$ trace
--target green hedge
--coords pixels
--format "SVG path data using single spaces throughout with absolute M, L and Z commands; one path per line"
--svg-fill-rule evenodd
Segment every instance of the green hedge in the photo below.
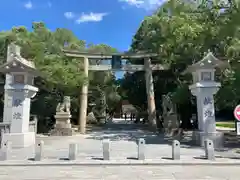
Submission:
M 231 128 L 235 128 L 235 122 L 218 122 L 217 121 L 216 126 L 219 127 Z

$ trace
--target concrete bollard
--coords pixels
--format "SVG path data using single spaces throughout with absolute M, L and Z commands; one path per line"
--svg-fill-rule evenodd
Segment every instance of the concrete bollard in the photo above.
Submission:
M 172 159 L 175 160 L 180 160 L 180 142 L 177 140 L 173 140 L 172 145 Z
M 11 142 L 9 141 L 4 142 L 2 143 L 1 152 L 0 160 L 3 161 L 8 160 L 10 155 L 11 149 Z
M 103 160 L 110 160 L 110 142 L 107 138 L 106 140 L 103 140 L 102 144 L 103 142 Z
M 43 159 L 43 155 L 44 141 L 41 141 L 37 143 L 35 147 L 35 156 L 34 160 L 37 161 L 41 161 Z
M 213 141 L 208 139 L 207 139 L 204 141 L 205 155 L 208 160 L 215 160 L 214 147 Z
M 141 137 L 138 141 L 138 160 L 145 160 L 145 151 L 144 153 L 145 149 L 145 140 L 142 138 Z
M 67 159 L 72 160 L 76 160 L 77 156 L 78 147 L 76 143 L 72 143 L 70 144 L 69 145 L 69 158 Z

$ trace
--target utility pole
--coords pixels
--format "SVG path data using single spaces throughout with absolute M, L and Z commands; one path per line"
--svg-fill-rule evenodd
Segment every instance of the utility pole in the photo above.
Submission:
M 145 58 L 144 61 L 145 71 L 146 89 L 147 94 L 148 108 L 148 118 L 150 126 L 155 130 L 157 130 L 156 113 L 155 99 L 154 92 L 154 88 L 152 72 L 151 63 L 151 59 L 149 58 Z
M 79 130 L 81 134 L 85 134 L 86 130 L 87 114 L 88 98 L 88 83 L 85 82 L 82 87 L 80 101 L 79 119 L 78 121 L 79 123 Z M 89 61 L 87 57 L 84 57 L 84 72 L 85 78 L 88 78 L 88 71 L 89 65 Z

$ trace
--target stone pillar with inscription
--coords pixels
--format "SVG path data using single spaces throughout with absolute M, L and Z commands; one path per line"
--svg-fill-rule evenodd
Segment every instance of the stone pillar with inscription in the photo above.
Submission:
M 228 63 L 218 60 L 211 52 L 207 52 L 209 53 L 200 61 L 190 66 L 185 72 L 191 72 L 193 77 L 193 84 L 189 86 L 192 94 L 197 97 L 197 102 L 198 124 L 198 131 L 193 132 L 193 138 L 199 145 L 204 146 L 205 139 L 209 139 L 213 140 L 215 148 L 219 148 L 223 147 L 224 139 L 223 133 L 216 131 L 215 113 L 214 102 L 214 96 L 217 92 L 221 86 L 221 84 L 215 81 L 215 67 L 223 67 Z
M 30 146 L 35 144 L 35 132 L 29 132 L 30 107 L 31 102 L 31 98 L 33 98 L 38 90 L 38 88 L 33 86 L 34 81 L 34 77 L 38 76 L 39 72 L 35 68 L 34 64 L 32 62 L 28 61 L 21 57 L 20 52 L 20 47 L 10 43 L 8 50 L 9 50 L 8 55 L 8 61 L 0 67 L 0 72 L 6 74 L 11 77 L 4 87 L 6 93 L 8 97 L 5 101 L 6 105 L 4 107 L 4 118 L 8 118 L 6 121 L 10 122 L 10 132 L 3 135 L 3 142 L 7 141 L 11 141 L 13 147 L 18 147 L 20 148 Z M 8 116 L 5 114 L 8 113 Z

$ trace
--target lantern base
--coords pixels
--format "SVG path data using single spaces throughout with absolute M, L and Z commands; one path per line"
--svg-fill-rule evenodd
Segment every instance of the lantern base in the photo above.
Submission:
M 20 148 L 29 147 L 35 145 L 35 140 L 36 136 L 35 132 L 26 132 L 24 133 L 4 133 L 2 139 L 2 143 L 11 142 L 11 147 L 14 148 Z
M 193 133 L 192 138 L 196 145 L 201 145 L 199 146 L 204 147 L 204 141 L 207 139 L 212 140 L 214 144 L 214 148 L 216 149 L 220 149 L 224 147 L 224 133 L 222 132 L 217 131 L 215 132 L 208 133 L 200 131 L 193 131 Z

